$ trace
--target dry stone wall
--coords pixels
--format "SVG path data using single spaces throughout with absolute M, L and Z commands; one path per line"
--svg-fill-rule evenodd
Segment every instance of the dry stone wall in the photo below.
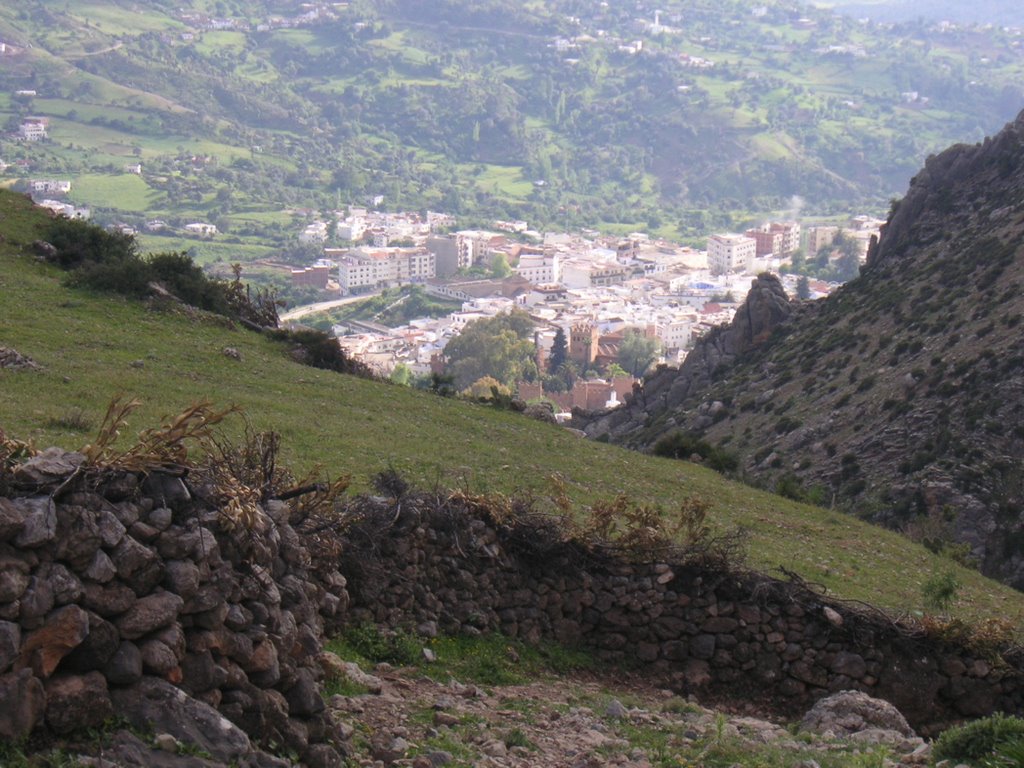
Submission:
M 323 706 L 318 659 L 326 632 L 365 621 L 414 629 L 424 635 L 497 631 L 532 643 L 545 638 L 592 649 L 605 660 L 646 665 L 679 691 L 751 701 L 768 711 L 797 716 L 828 692 L 854 688 L 893 703 L 925 734 L 951 721 L 1000 711 L 1020 713 L 1023 693 L 1020 655 L 1006 652 L 998 663 L 909 634 L 882 617 L 826 601 L 811 591 L 749 573 L 733 573 L 672 562 L 633 563 L 559 536 L 556 529 L 497 521 L 480 500 L 399 492 L 399 498 L 358 499 L 348 505 L 351 521 L 342 538 L 314 549 L 283 502 L 262 503 L 247 527 L 236 526 L 180 476 L 85 470 L 80 455 L 50 450 L 20 466 L 0 499 L 0 738 L 16 739 L 41 728 L 58 735 L 98 725 L 113 714 L 201 746 L 219 761 L 249 768 L 275 768 L 285 764 L 259 749 L 274 743 L 314 768 L 340 765 L 344 731 Z
M 101 724 L 115 713 L 142 728 L 178 731 L 187 742 L 200 744 L 221 761 L 256 766 L 286 765 L 257 749 L 271 743 L 315 766 L 340 765 L 341 756 L 331 745 L 337 735 L 318 688 L 324 617 L 330 619 L 346 609 L 345 581 L 335 570 L 311 574 L 309 554 L 290 522 L 287 504 L 270 501 L 260 508 L 251 528 L 234 528 L 215 507 L 198 502 L 184 479 L 161 473 L 148 474 L 79 472 L 84 457 L 51 450 L 18 468 L 20 485 L 0 499 L 0 738 L 17 739 L 40 727 L 58 735 Z
M 455 633 L 496 631 L 531 642 L 544 638 L 591 648 L 604 660 L 644 664 L 664 674 L 676 690 L 752 702 L 783 715 L 798 715 L 827 693 L 854 688 L 895 704 L 919 732 L 929 733 L 948 723 L 997 711 L 1021 713 L 1024 689 L 1020 654 L 1007 652 L 999 663 L 912 633 L 881 615 L 827 601 L 808 589 L 750 573 L 727 573 L 671 563 L 631 563 L 597 555 L 571 542 L 547 546 L 529 539 L 529 534 L 453 503 L 407 498 L 400 501 L 379 500 L 374 531 L 356 526 L 350 534 L 352 546 L 342 564 L 352 603 L 346 618 L 433 632 Z

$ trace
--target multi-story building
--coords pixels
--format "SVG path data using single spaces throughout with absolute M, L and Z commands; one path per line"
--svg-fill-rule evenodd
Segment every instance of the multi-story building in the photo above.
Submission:
M 456 244 L 458 255 L 459 268 L 467 268 L 475 265 L 488 264 L 491 249 L 498 248 L 507 244 L 508 240 L 505 235 L 491 232 L 476 230 L 464 230 L 455 233 Z
M 591 323 L 574 324 L 570 329 L 568 351 L 569 359 L 585 365 L 590 365 L 596 358 L 599 348 L 599 329 Z
M 552 249 L 541 252 L 520 251 L 518 264 L 514 271 L 535 285 L 545 285 L 559 282 L 561 278 L 561 266 L 559 254 Z
M 435 277 L 436 263 L 434 255 L 425 248 L 417 247 L 392 247 L 388 248 L 355 248 L 339 258 L 339 280 L 342 291 L 348 292 L 360 288 L 370 288 L 385 287 L 410 282 L 419 282 Z M 329 249 L 324 253 L 329 259 L 332 255 Z
M 752 229 L 744 231 L 744 236 L 748 237 L 754 240 L 756 245 L 756 256 L 761 257 L 765 256 L 780 257 L 783 255 L 784 236 L 781 232 L 766 231 L 762 229 Z
M 757 257 L 769 256 L 780 258 L 795 252 L 800 246 L 801 228 L 799 222 L 771 222 L 754 229 L 747 230 L 744 235 L 755 240 Z
M 688 318 L 677 318 L 669 322 L 657 324 L 656 333 L 665 351 L 686 349 L 692 337 L 694 321 Z
M 18 134 L 22 140 L 31 142 L 40 141 L 48 138 L 48 119 L 41 117 L 25 117 L 19 125 Z
M 298 286 L 310 286 L 318 288 L 322 290 L 327 287 L 330 276 L 331 270 L 335 268 L 335 263 L 327 260 L 320 260 L 310 267 L 299 269 L 291 269 L 291 276 L 292 284 Z
M 800 248 L 801 236 L 801 225 L 797 222 L 791 221 L 789 222 L 773 222 L 769 224 L 769 232 L 781 234 L 783 239 L 782 244 L 782 256 L 791 254 Z
M 835 226 L 817 226 L 807 228 L 806 251 L 809 257 L 811 257 L 819 252 L 822 248 L 832 244 L 839 231 L 839 227 Z
M 36 179 L 29 181 L 29 187 L 32 193 L 57 194 L 66 194 L 71 191 L 72 185 L 70 180 Z
M 455 236 L 432 234 L 426 239 L 426 248 L 435 255 L 436 277 L 449 277 L 455 274 L 460 268 L 459 252 Z
M 756 257 L 756 241 L 743 235 L 735 234 L 717 234 L 708 237 L 707 250 L 708 267 L 713 275 L 723 275 L 738 271 L 749 271 Z

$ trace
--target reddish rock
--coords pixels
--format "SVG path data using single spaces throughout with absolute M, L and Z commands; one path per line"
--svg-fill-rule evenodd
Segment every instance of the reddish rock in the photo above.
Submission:
M 120 644 L 120 639 L 116 628 L 108 621 L 93 613 L 89 615 L 89 628 L 88 633 L 83 642 L 72 651 L 64 660 L 62 669 L 80 674 L 96 670 L 102 670 L 116 652 Z
M 23 643 L 18 661 L 19 667 L 31 667 L 38 678 L 44 679 L 50 676 L 62 659 L 83 642 L 89 631 L 89 618 L 87 613 L 78 606 L 67 606 L 51 613 L 41 628 L 29 634 Z

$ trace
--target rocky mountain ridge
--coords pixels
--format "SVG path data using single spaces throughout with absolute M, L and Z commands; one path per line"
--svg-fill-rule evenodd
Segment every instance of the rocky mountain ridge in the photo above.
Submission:
M 1024 112 L 997 135 L 974 146 L 957 145 L 928 160 L 892 213 L 860 276 L 827 299 L 816 302 L 789 302 L 775 277 L 759 276 L 735 322 L 702 340 L 680 369 L 660 369 L 624 407 L 607 413 L 577 414 L 575 421 L 587 434 L 647 450 L 672 432 L 688 432 L 737 456 L 746 479 L 795 497 L 843 506 L 859 515 L 906 531 L 929 546 L 977 563 L 985 573 L 1017 587 L 1024 587 L 1024 476 L 1020 469 L 1024 448 L 1024 247 Z

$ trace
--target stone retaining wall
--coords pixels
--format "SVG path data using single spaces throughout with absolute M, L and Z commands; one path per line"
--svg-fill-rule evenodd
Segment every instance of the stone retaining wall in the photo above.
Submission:
M 229 732 L 216 724 L 217 712 L 236 726 L 232 736 L 210 742 L 223 762 L 265 768 L 281 764 L 265 754 L 257 759 L 248 738 L 295 752 L 312 768 L 340 765 L 341 731 L 323 707 L 318 660 L 325 631 L 367 621 L 416 629 L 423 634 L 498 632 L 533 643 L 543 638 L 594 649 L 603 660 L 645 664 L 679 691 L 754 702 L 767 711 L 796 716 L 829 691 L 857 689 L 892 702 L 924 734 L 959 718 L 1022 710 L 1021 656 L 1005 653 L 1001 664 L 906 633 L 884 617 L 828 602 L 809 590 L 760 576 L 671 563 L 631 563 L 528 526 L 496 523 L 485 505 L 464 499 L 408 494 L 397 500 L 361 498 L 348 505 L 352 523 L 341 540 L 304 541 L 285 502 L 260 504 L 249 527 L 234 527 L 216 506 L 200 501 L 183 479 L 165 474 L 79 472 L 82 456 L 54 451 L 31 460 L 17 471 L 31 481 L 0 496 L 0 738 L 17 739 L 40 727 L 58 735 L 98 725 L 114 713 L 150 726 L 163 714 L 187 701 L 190 722 L 206 711 L 215 733 Z M 324 556 L 340 550 L 339 563 Z
M 730 574 L 670 563 L 632 564 L 596 556 L 571 543 L 535 550 L 513 527 L 499 525 L 450 501 L 439 507 L 427 499 L 403 499 L 401 503 L 380 501 L 376 518 L 394 523 L 372 531 L 356 528 L 350 534 L 350 556 L 342 562 L 352 603 L 346 619 L 448 633 L 495 631 L 530 642 L 545 638 L 592 648 L 608 661 L 640 663 L 662 672 L 677 690 L 751 701 L 785 716 L 801 714 L 815 700 L 832 691 L 857 689 L 894 703 L 917 730 L 927 733 L 952 721 L 998 711 L 1021 713 L 1024 690 L 1020 655 L 1008 654 L 1009 662 L 998 664 L 959 648 L 950 648 L 898 627 L 886 617 L 825 600 L 807 589 L 754 574 Z
M 335 571 L 311 575 L 309 554 L 290 522 L 288 505 L 277 501 L 262 505 L 252 528 L 234 530 L 219 511 L 197 501 L 181 478 L 162 474 L 94 473 L 63 475 L 81 465 L 83 456 L 50 450 L 19 468 L 19 476 L 32 478 L 36 488 L 0 499 L 0 738 L 16 739 L 41 726 L 57 734 L 98 726 L 115 713 L 148 728 L 180 699 L 166 684 L 215 709 L 260 744 L 274 744 L 300 756 L 310 766 L 340 766 L 340 756 L 329 744 L 336 735 L 318 688 L 323 621 L 344 611 L 347 599 L 344 579 Z M 211 747 L 223 761 L 257 765 L 283 764 L 268 756 L 251 763 L 254 749 L 243 733 L 213 723 L 221 738 Z

